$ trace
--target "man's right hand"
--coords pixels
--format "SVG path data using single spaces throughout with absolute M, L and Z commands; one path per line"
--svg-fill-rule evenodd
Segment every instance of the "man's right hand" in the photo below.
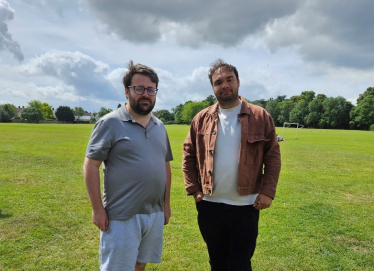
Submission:
M 195 201 L 196 202 L 200 202 L 203 198 L 203 193 L 199 191 L 200 192 L 197 192 L 193 194 Z
M 106 231 L 109 223 L 108 216 L 105 209 L 103 208 L 100 209 L 95 211 L 93 209 L 92 214 L 92 222 L 102 231 Z

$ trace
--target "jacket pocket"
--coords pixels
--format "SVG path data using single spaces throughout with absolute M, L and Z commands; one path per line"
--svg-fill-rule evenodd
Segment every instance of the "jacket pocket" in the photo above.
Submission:
M 246 148 L 246 164 L 254 164 L 258 165 L 263 163 L 263 158 L 265 141 L 266 142 L 270 140 L 268 139 L 262 135 L 249 135 L 248 137 L 247 135 Z

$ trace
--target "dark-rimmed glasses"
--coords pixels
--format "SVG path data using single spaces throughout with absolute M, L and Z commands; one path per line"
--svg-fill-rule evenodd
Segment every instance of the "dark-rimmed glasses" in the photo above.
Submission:
M 146 89 L 149 96 L 153 96 L 157 94 L 158 89 L 156 88 L 150 87 L 146 88 L 143 86 L 128 86 L 128 88 L 134 88 L 134 92 L 139 95 L 143 95 L 143 94 Z

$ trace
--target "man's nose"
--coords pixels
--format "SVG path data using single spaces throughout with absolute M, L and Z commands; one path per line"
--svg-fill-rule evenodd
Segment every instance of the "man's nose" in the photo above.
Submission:
M 230 86 L 229 85 L 227 81 L 224 81 L 222 84 L 222 88 L 226 88 Z

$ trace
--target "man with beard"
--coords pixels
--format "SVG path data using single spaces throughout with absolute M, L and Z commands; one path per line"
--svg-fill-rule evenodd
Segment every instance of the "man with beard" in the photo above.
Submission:
M 209 78 L 218 102 L 198 113 L 192 121 L 190 130 L 184 143 L 183 168 L 186 190 L 188 195 L 193 195 L 195 200 L 198 213 L 198 223 L 201 234 L 207 246 L 211 270 L 237 271 L 252 270 L 251 259 L 255 249 L 258 230 L 259 211 L 270 207 L 275 194 L 281 166 L 280 150 L 272 117 L 263 108 L 250 104 L 238 95 L 240 82 L 237 69 L 233 66 L 219 59 L 213 63 L 209 72 Z
M 85 182 L 92 207 L 92 221 L 100 230 L 100 270 L 144 270 L 147 262 L 160 263 L 163 241 L 163 225 L 167 225 L 171 214 L 170 205 L 171 172 L 169 163 L 172 159 L 172 155 L 167 132 L 162 122 L 154 116 L 151 112 L 155 104 L 159 79 L 153 69 L 141 64 L 135 64 L 130 60 L 123 82 L 128 102 L 116 110 L 102 117 L 95 125 L 87 149 L 83 169 Z M 101 199 L 99 169 L 102 163 L 103 171 L 103 199 Z

